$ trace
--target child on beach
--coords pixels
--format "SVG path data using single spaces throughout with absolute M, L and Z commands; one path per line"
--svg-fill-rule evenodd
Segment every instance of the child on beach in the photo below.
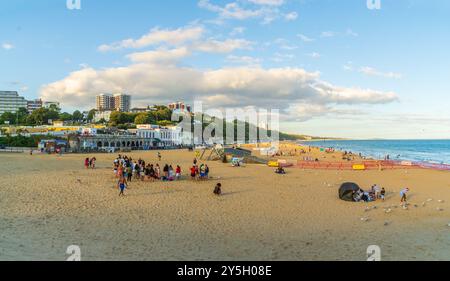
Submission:
M 125 196 L 124 192 L 127 186 L 127 182 L 125 178 L 123 177 L 121 177 L 118 182 L 118 186 L 120 190 L 119 197 L 121 196 Z
M 380 196 L 380 198 L 384 201 L 385 201 L 385 197 L 386 191 L 384 187 L 381 189 Z
M 84 164 L 86 169 L 88 169 L 90 164 L 90 162 L 89 158 L 86 158 Z
M 96 159 L 94 156 L 90 161 L 90 167 L 93 169 L 95 169 L 95 165 Z

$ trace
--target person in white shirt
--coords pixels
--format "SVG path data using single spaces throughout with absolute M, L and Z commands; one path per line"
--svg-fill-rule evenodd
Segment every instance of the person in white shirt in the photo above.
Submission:
M 406 204 L 407 202 L 407 193 L 410 191 L 409 188 L 406 188 L 400 191 L 401 200 L 401 204 Z

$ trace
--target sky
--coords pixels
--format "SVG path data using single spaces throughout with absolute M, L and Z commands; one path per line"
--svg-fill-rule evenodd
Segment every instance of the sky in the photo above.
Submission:
M 66 0 L 0 0 L 0 90 L 14 90 L 29 99 L 39 98 L 61 102 L 64 111 L 87 110 L 95 107 L 95 96 L 100 93 L 124 92 L 133 96 L 133 107 L 181 101 L 202 101 L 205 108 L 237 108 L 276 109 L 280 110 L 280 127 L 283 132 L 346 138 L 424 139 L 450 138 L 450 114 L 449 109 L 450 79 L 450 0 L 382 0 L 380 9 L 368 9 L 367 0 L 173 0 L 158 1 L 138 0 L 81 0 L 81 9 L 68 9 Z

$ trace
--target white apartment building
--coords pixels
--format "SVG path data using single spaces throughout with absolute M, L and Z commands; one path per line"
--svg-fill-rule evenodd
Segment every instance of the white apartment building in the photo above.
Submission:
M 6 112 L 16 113 L 20 108 L 27 108 L 27 102 L 24 97 L 19 96 L 18 92 L 14 91 L 0 91 L 0 115 Z

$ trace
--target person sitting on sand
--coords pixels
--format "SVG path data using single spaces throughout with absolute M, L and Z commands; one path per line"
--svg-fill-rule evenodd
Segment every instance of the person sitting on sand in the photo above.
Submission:
M 406 205 L 407 203 L 407 193 L 409 192 L 409 188 L 406 188 L 400 191 L 401 201 L 401 205 Z
M 119 197 L 121 196 L 125 196 L 124 192 L 127 186 L 127 182 L 125 178 L 123 177 L 121 177 L 118 182 L 118 186 L 120 191 L 119 196 Z
M 164 175 L 164 176 L 167 180 L 169 176 L 169 166 L 170 165 L 166 164 L 163 169 Z
M 178 165 L 177 164 L 176 171 L 176 176 L 175 174 L 176 180 L 180 180 L 181 176 L 181 167 Z
M 286 174 L 286 173 L 283 167 L 278 167 L 276 171 L 274 172 L 277 174 L 281 174 L 282 175 Z
M 173 168 L 172 165 L 170 165 L 168 171 L 168 180 L 170 181 L 174 181 L 175 179 L 175 173 Z
M 222 187 L 221 183 L 219 183 L 215 186 L 214 193 L 214 194 L 218 196 L 222 195 L 222 191 L 221 187 Z

